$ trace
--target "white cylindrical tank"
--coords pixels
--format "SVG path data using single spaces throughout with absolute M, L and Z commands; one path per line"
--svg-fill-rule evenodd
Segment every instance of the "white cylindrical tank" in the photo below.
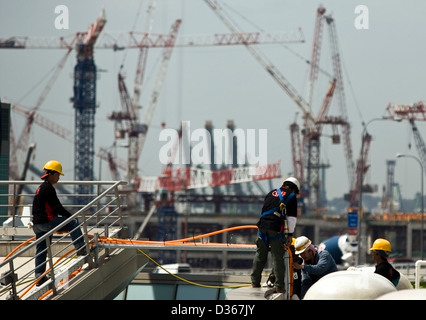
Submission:
M 415 289 L 411 290 L 398 290 L 398 291 L 385 294 L 377 298 L 377 300 L 426 300 L 426 289 Z
M 398 284 L 396 287 L 397 290 L 403 290 L 410 289 L 414 289 L 413 286 L 407 277 L 400 271 L 399 270 L 400 275 L 400 279 Z M 347 269 L 348 271 L 355 270 L 370 272 L 374 273 L 375 269 L 375 267 L 373 266 L 361 266 L 357 267 L 350 267 Z
M 394 285 L 388 280 L 382 276 L 374 273 L 357 270 L 346 270 L 331 273 L 325 276 L 312 285 L 305 295 L 304 300 L 355 300 L 373 300 L 388 293 L 397 291 Z

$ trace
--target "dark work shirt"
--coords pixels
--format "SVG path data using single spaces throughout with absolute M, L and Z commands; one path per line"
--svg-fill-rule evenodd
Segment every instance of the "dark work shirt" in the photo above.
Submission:
M 67 217 L 71 215 L 62 205 L 60 201 L 57 196 L 56 190 L 48 181 L 44 181 L 37 189 L 33 200 L 32 215 L 33 215 L 32 222 L 35 224 L 47 223 L 52 220 L 59 215 Z
M 283 219 L 278 216 L 274 214 L 269 214 L 260 218 L 260 219 L 257 225 L 259 228 L 272 230 L 280 232 L 283 224 Z M 265 197 L 262 209 L 262 213 L 272 209 L 280 206 L 280 198 L 275 188 L 269 192 Z M 297 217 L 297 197 L 294 195 L 288 202 L 286 205 L 286 215 L 289 216 Z M 280 189 L 285 203 L 291 192 L 289 189 L 281 187 Z
M 376 265 L 375 269 L 375 273 L 382 275 L 396 285 L 397 284 L 400 277 L 400 273 L 395 269 L 393 267 L 388 261 L 386 261 Z

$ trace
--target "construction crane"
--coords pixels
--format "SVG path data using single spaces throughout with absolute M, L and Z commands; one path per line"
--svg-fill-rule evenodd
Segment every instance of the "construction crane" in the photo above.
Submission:
M 60 38 L 55 49 L 60 48 L 66 49 L 67 53 L 62 59 L 39 99 L 35 107 L 27 113 L 27 122 L 18 142 L 17 150 L 26 149 L 30 130 L 35 118 L 36 113 L 63 67 L 70 52 L 75 49 L 77 53 L 77 63 L 74 69 L 74 95 L 72 99 L 75 110 L 75 147 L 74 172 L 76 180 L 93 180 L 94 134 L 94 117 L 96 109 L 96 68 L 93 53 L 96 41 L 103 29 L 106 22 L 104 9 L 102 10 L 95 23 L 91 25 L 86 33 L 77 33 L 69 41 L 62 37 Z M 16 36 L 5 40 L 0 40 L 0 49 L 15 49 L 30 48 L 32 47 L 20 44 Z M 91 187 L 86 185 L 78 185 L 75 193 L 82 194 L 87 194 L 91 192 Z M 31 48 L 44 48 L 39 44 Z M 10 172 L 16 172 L 13 167 Z M 83 202 L 84 198 L 78 198 Z M 18 106 L 14 108 L 18 111 Z
M 304 188 L 308 188 L 308 209 L 314 210 L 320 207 L 319 198 L 320 181 L 319 181 L 321 165 L 319 165 L 319 137 L 321 133 L 322 124 L 328 123 L 334 126 L 340 125 L 344 127 L 346 155 L 350 180 L 350 184 L 352 187 L 354 177 L 350 139 L 350 132 L 345 110 L 343 88 L 338 50 L 337 40 L 334 27 L 334 20 L 329 16 L 325 18 L 325 8 L 320 7 L 317 12 L 317 20 L 315 34 L 316 39 L 312 55 L 314 61 L 311 67 L 311 86 L 309 99 L 311 99 L 314 83 L 316 78 L 320 53 L 320 36 L 322 33 L 322 24 L 325 19 L 331 28 L 330 33 L 332 44 L 332 56 L 334 72 L 333 80 L 330 88 L 327 93 L 318 117 L 314 117 L 310 103 L 303 98 L 290 83 L 262 53 L 256 48 L 248 44 L 245 45 L 248 50 L 264 68 L 278 83 L 292 100 L 297 104 L 302 111 L 302 117 L 304 121 L 304 126 L 301 133 L 305 136 L 302 142 L 303 146 L 296 146 L 298 139 L 295 132 L 299 130 L 297 125 L 291 126 L 292 137 L 294 137 L 292 144 L 292 149 L 296 152 L 293 159 L 294 165 L 299 166 L 296 173 L 301 171 L 301 163 L 300 150 L 302 150 L 303 158 L 307 159 L 307 173 L 303 182 Z M 241 32 L 239 27 L 223 9 L 217 0 L 204 0 L 207 4 L 218 16 L 231 31 L 235 33 Z M 340 91 L 341 105 L 341 116 L 335 117 L 325 117 L 332 96 L 334 92 L 334 87 Z M 335 142 L 339 141 L 336 134 L 333 137 Z
M 138 178 L 138 161 L 146 140 L 147 133 L 151 125 L 152 120 L 157 104 L 162 85 L 164 81 L 167 69 L 173 50 L 175 39 L 181 23 L 179 18 L 172 26 L 169 35 L 169 41 L 166 42 L 163 53 L 162 59 L 152 93 L 145 110 L 140 123 L 135 122 L 130 122 L 129 139 L 128 175 L 128 180 L 131 184 L 135 184 L 135 182 Z M 134 108 L 134 104 L 129 107 Z
M 312 207 L 313 202 L 316 208 L 323 208 L 320 185 L 321 187 L 320 169 L 324 168 L 320 161 L 320 140 L 323 124 L 327 124 L 331 125 L 333 133 L 331 137 L 334 144 L 340 144 L 340 138 L 337 127 L 340 126 L 342 130 L 349 185 L 349 190 L 354 190 L 355 180 L 355 175 L 354 166 L 352 158 L 352 149 L 350 137 L 350 127 L 347 117 L 344 92 L 339 50 L 335 25 L 334 20 L 330 15 L 325 15 L 326 10 L 321 5 L 317 10 L 311 61 L 309 100 L 312 105 L 313 90 L 315 82 L 318 78 L 321 45 L 322 43 L 323 25 L 325 20 L 328 26 L 331 51 L 331 57 L 333 68 L 333 78 L 331 86 L 324 99 L 323 103 L 315 120 L 315 126 L 307 130 L 304 127 L 303 138 L 303 144 L 304 156 L 307 162 L 307 184 L 310 196 L 308 206 Z M 330 107 L 331 99 L 335 93 L 338 99 L 339 112 L 339 116 L 331 116 L 327 115 Z
M 359 206 L 359 198 L 360 196 L 359 191 L 362 187 L 363 192 L 373 191 L 372 190 L 371 186 L 364 186 L 364 182 L 360 180 L 361 176 L 364 178 L 370 167 L 367 163 L 368 156 L 372 139 L 372 137 L 367 131 L 363 138 L 364 146 L 365 147 L 361 148 L 362 152 L 356 163 L 356 167 L 355 172 L 356 172 L 354 185 L 347 196 L 346 200 L 349 202 L 349 207 L 353 210 Z M 359 174 L 362 169 L 362 175 Z
M 413 135 L 417 150 L 423 166 L 426 167 L 426 146 L 424 141 L 414 121 L 426 121 L 426 110 L 425 105 L 423 101 L 419 101 L 412 105 L 408 105 L 398 104 L 394 105 L 389 103 L 386 109 L 389 115 L 389 118 L 396 120 L 408 120 L 412 128 Z
M 225 33 L 218 33 L 210 35 L 181 35 L 176 40 L 175 47 L 202 47 L 209 46 L 250 45 L 267 44 L 296 43 L 305 42 L 303 33 L 300 29 L 292 32 L 247 32 Z M 122 50 L 127 49 L 138 49 L 142 47 L 157 48 L 161 48 L 167 45 L 168 36 L 164 34 L 145 32 L 132 31 L 125 33 L 116 33 L 102 32 L 94 46 L 95 50 L 104 49 Z M 36 37 L 12 36 L 8 38 L 0 39 L 0 49 L 65 49 L 72 48 L 76 40 L 80 39 L 86 35 L 86 32 L 80 32 L 73 35 L 58 38 L 48 37 Z
M 75 110 L 75 139 L 74 162 L 74 172 L 75 180 L 80 181 L 90 181 L 94 180 L 94 137 L 96 104 L 96 89 L 97 69 L 94 60 L 94 46 L 106 23 L 105 12 L 106 11 L 102 10 L 95 23 L 91 25 L 84 39 L 76 44 L 77 59 L 77 63 L 74 69 L 74 95 L 72 98 L 73 106 Z M 77 194 L 91 194 L 94 187 L 87 185 L 77 185 L 75 190 Z M 79 203 L 87 203 L 87 199 L 83 197 L 77 197 Z
M 93 57 L 93 50 L 98 49 L 123 50 L 121 49 L 165 48 L 170 46 L 170 34 L 157 34 L 149 32 L 132 32 L 116 34 L 101 32 L 106 21 L 103 9 L 97 21 L 88 32 L 80 32 L 68 36 L 56 38 L 48 37 L 24 37 L 14 36 L 0 40 L 0 49 L 67 49 L 67 55 L 75 48 L 78 52 L 78 61 L 75 72 L 74 91 L 80 94 L 84 92 L 94 101 L 95 95 L 95 84 L 92 70 L 86 74 L 83 72 L 85 67 L 94 66 Z M 299 30 L 295 32 L 261 33 L 257 32 L 205 35 L 191 35 L 181 36 L 175 39 L 175 47 L 221 46 L 251 44 L 266 44 L 304 42 L 303 33 Z M 76 110 L 76 119 L 75 129 L 80 133 L 76 136 L 75 145 L 76 149 L 87 140 L 87 157 L 81 152 L 75 156 L 75 166 L 83 166 L 80 159 L 85 163 L 86 172 L 77 169 L 76 179 L 81 175 L 83 180 L 93 175 L 93 161 L 92 132 L 94 125 L 91 121 L 92 115 L 88 110 L 96 111 L 90 108 L 85 111 L 75 94 L 73 103 Z M 32 124 L 33 118 L 28 116 L 27 132 Z M 108 161 L 108 155 L 104 152 L 98 152 L 104 160 Z M 38 107 L 44 99 L 47 93 L 42 93 Z M 47 88 L 50 88 L 54 81 L 53 76 Z M 13 172 L 20 172 L 17 168 L 9 170 Z M 133 100 L 137 100 L 138 96 L 134 93 Z M 45 125 L 49 125 L 52 130 L 53 126 L 45 121 Z M 88 126 L 88 130 L 83 130 L 82 126 Z M 20 139 L 22 146 L 25 139 Z M 153 94 L 152 102 L 156 102 Z M 19 162 L 11 161 L 12 165 Z M 15 159 L 22 158 L 15 155 Z M 67 138 L 73 136 L 67 134 Z M 65 64 L 60 62 L 61 67 Z M 137 86 L 134 87 L 136 94 Z M 118 164 L 120 168 L 125 167 Z M 27 149 L 23 146 L 22 150 Z M 82 79 L 84 75 L 88 76 Z M 87 131 L 87 135 L 83 134 Z

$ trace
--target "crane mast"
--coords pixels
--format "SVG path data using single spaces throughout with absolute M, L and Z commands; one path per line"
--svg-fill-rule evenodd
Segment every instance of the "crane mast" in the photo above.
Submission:
M 329 26 L 329 33 L 331 41 L 332 53 L 332 60 L 333 70 L 334 76 L 337 81 L 336 86 L 336 90 L 339 108 L 342 121 L 341 125 L 342 129 L 343 139 L 343 144 L 345 153 L 347 169 L 348 178 L 350 189 L 348 190 L 354 190 L 356 182 L 354 165 L 353 160 L 353 155 L 350 132 L 350 125 L 348 120 L 345 95 L 344 94 L 344 88 L 340 57 L 336 28 L 334 20 L 331 16 L 326 16 L 326 21 Z
M 96 106 L 96 88 L 97 70 L 94 62 L 93 47 L 106 22 L 105 13 L 103 9 L 95 23 L 91 25 L 87 33 L 82 42 L 77 43 L 76 47 L 77 57 L 77 63 L 74 69 L 74 95 L 72 100 L 75 111 L 75 143 L 74 172 L 75 180 L 80 181 L 90 181 L 94 180 L 94 174 L 93 170 L 94 160 L 94 134 Z M 91 194 L 93 187 L 88 185 L 77 185 L 75 190 L 77 194 Z M 78 197 L 79 204 L 87 203 L 87 199 Z

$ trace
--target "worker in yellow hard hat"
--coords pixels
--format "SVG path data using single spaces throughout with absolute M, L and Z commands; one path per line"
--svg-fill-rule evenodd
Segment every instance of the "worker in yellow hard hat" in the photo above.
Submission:
M 396 286 L 398 285 L 400 277 L 400 273 L 389 263 L 387 259 L 390 252 L 392 251 L 390 242 L 388 240 L 381 238 L 377 238 L 373 243 L 372 247 L 369 249 L 372 253 L 372 257 L 376 263 L 375 269 L 375 273 L 382 275 L 390 281 Z
M 54 186 L 59 180 L 60 175 L 64 175 L 62 171 L 62 165 L 59 161 L 51 160 L 44 165 L 43 170 L 45 172 L 41 177 L 44 181 L 37 189 L 33 200 L 32 215 L 33 230 L 36 236 L 36 241 L 57 226 L 71 217 L 71 213 L 64 208 L 59 200 Z M 35 275 L 38 280 L 37 287 L 49 280 L 45 274 L 46 269 L 46 265 L 47 249 L 46 240 L 36 243 L 35 271 Z M 86 255 L 87 253 L 83 236 L 80 228 L 77 219 L 71 219 L 68 223 L 57 231 L 71 231 L 70 233 L 73 243 L 78 255 Z M 50 236 L 50 244 L 52 241 L 52 236 Z

